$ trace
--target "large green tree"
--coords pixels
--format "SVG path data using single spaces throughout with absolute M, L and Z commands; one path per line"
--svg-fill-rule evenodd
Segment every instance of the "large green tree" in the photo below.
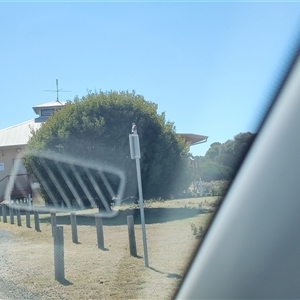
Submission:
M 61 154 L 66 154 L 71 157 L 97 161 L 104 165 L 111 165 L 124 171 L 126 176 L 126 187 L 124 197 L 131 196 L 137 196 L 137 189 L 135 163 L 130 157 L 128 136 L 131 131 L 132 122 L 137 125 L 140 142 L 141 156 L 141 169 L 144 199 L 158 197 L 167 198 L 171 194 L 175 194 L 181 192 L 188 187 L 191 181 L 188 168 L 188 145 L 176 134 L 174 124 L 165 120 L 165 115 L 157 113 L 157 105 L 151 102 L 146 101 L 142 96 L 127 92 L 99 92 L 91 93 L 68 103 L 59 111 L 52 115 L 38 131 L 34 133 L 28 144 L 28 153 L 24 158 L 24 163 L 27 169 L 33 173 L 37 171 L 47 173 L 41 164 L 36 163 L 33 169 L 34 157 L 31 151 L 54 151 Z M 45 198 L 49 201 L 49 194 L 42 185 L 42 190 Z M 68 196 L 72 198 L 72 193 L 66 188 Z M 85 194 L 80 189 L 79 194 Z
M 234 139 L 230 139 L 223 143 L 216 142 L 210 145 L 210 147 L 206 153 L 204 157 L 195 157 L 199 165 L 201 177 L 202 181 L 225 180 L 231 180 L 234 176 L 239 166 L 247 152 L 253 141 L 255 137 L 255 134 L 248 132 L 240 133 L 235 136 Z
M 198 158 L 200 171 L 201 179 L 203 181 L 208 182 L 218 180 L 229 180 L 233 177 L 234 173 L 232 169 L 226 166 L 222 165 L 219 164 L 205 157 L 200 157 Z

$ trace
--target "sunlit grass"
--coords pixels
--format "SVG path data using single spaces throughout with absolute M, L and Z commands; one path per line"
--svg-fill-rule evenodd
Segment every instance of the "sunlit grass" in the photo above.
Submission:
M 199 242 L 191 229 L 191 223 L 206 228 L 213 213 L 210 206 L 217 198 L 194 198 L 181 200 L 157 201 L 146 201 L 145 206 L 147 238 L 150 268 L 144 266 L 141 224 L 135 224 L 138 259 L 129 255 L 128 235 L 126 221 L 126 216 L 135 212 L 131 203 L 122 205 L 120 215 L 114 220 L 103 220 L 104 228 L 104 240 L 106 251 L 97 249 L 95 222 L 93 217 L 78 217 L 78 234 L 79 244 L 72 243 L 71 230 L 68 220 L 68 215 L 58 214 L 57 223 L 64 226 L 65 262 L 65 277 L 69 284 L 63 285 L 54 280 L 53 253 L 53 240 L 51 234 L 51 227 L 49 214 L 40 215 L 41 222 L 40 227 L 42 232 L 35 232 L 32 218 L 31 228 L 26 228 L 25 216 L 22 216 L 22 226 L 12 225 L 8 223 L 0 222 L 0 230 L 5 230 L 13 233 L 14 239 L 7 246 L 2 244 L 0 248 L 5 249 L 12 267 L 11 272 L 7 272 L 6 278 L 12 280 L 17 284 L 39 294 L 40 299 L 58 298 L 70 299 L 171 299 Z M 91 214 L 91 210 L 77 212 L 81 215 Z

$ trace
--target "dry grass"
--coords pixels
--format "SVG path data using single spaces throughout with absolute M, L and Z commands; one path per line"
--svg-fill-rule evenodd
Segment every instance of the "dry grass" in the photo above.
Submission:
M 135 223 L 139 222 L 138 212 L 129 209 L 131 205 L 124 206 L 116 219 L 103 220 L 104 228 L 104 239 L 106 251 L 98 250 L 96 243 L 96 230 L 94 226 L 94 219 L 87 216 L 77 217 L 79 245 L 72 243 L 71 232 L 68 216 L 59 216 L 56 223 L 64 225 L 65 261 L 65 270 L 66 284 L 61 284 L 54 280 L 53 253 L 53 241 L 51 235 L 51 229 L 50 220 L 48 215 L 41 216 L 41 232 L 26 228 L 24 219 L 21 227 L 7 223 L 0 222 L 0 230 L 12 232 L 15 238 L 9 244 L 0 246 L 5 248 L 11 268 L 6 270 L 6 278 L 13 281 L 18 285 L 38 293 L 40 299 L 170 299 L 174 294 L 196 247 L 199 242 L 195 237 L 191 228 L 192 223 L 206 227 L 214 212 L 205 212 L 213 198 L 207 199 L 200 198 L 146 203 L 145 213 L 149 259 L 150 268 L 145 268 L 144 264 L 141 226 L 136 224 L 135 229 L 139 259 L 129 256 L 126 216 L 135 212 Z

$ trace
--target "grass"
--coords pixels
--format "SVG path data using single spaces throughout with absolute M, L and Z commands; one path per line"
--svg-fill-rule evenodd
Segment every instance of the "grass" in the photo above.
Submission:
M 144 267 L 142 236 L 139 213 L 133 204 L 122 205 L 119 215 L 113 219 L 103 219 L 105 251 L 99 250 L 96 243 L 96 232 L 94 218 L 90 216 L 91 211 L 81 211 L 77 218 L 79 244 L 72 244 L 70 220 L 69 216 L 65 214 L 57 214 L 57 224 L 64 226 L 65 266 L 65 275 L 66 281 L 62 284 L 54 280 L 53 253 L 53 243 L 51 232 L 50 216 L 46 214 L 40 216 L 41 224 L 40 223 L 41 232 L 36 232 L 33 228 L 29 229 L 25 227 L 25 216 L 22 216 L 22 226 L 12 225 L 8 223 L 0 222 L 0 230 L 12 232 L 14 238 L 7 245 L 2 243 L 0 250 L 6 252 L 12 270 L 6 274 L 6 279 L 13 280 L 18 285 L 39 294 L 39 299 L 168 299 L 172 298 L 185 272 L 187 266 L 200 240 L 195 238 L 191 229 L 191 223 L 206 228 L 214 212 L 210 204 L 215 202 L 216 198 L 196 198 L 180 200 L 157 201 L 145 202 L 145 211 L 149 264 L 149 268 Z M 137 249 L 139 258 L 131 257 L 129 253 L 128 236 L 126 218 L 129 214 L 134 214 Z M 32 216 L 31 224 L 34 225 Z

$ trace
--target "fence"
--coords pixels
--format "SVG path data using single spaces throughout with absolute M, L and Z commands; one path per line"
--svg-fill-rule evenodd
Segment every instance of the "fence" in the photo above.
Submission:
M 57 224 L 57 220 L 56 211 L 52 209 L 50 212 L 51 226 L 51 235 L 53 236 L 54 254 L 54 276 L 57 281 L 62 282 L 67 279 L 65 279 L 64 245 L 64 241 L 63 226 Z M 22 214 L 26 219 L 26 227 L 30 228 L 30 217 L 31 215 L 29 210 L 22 211 L 20 206 L 16 208 L 14 208 L 11 206 L 2 205 L 1 213 L 2 211 L 3 222 L 7 222 L 8 216 L 10 219 L 10 223 L 15 224 L 14 220 L 16 214 L 17 218 L 17 226 L 22 226 Z M 129 254 L 132 256 L 137 257 L 137 252 L 135 236 L 134 223 L 133 216 L 127 216 L 128 236 L 129 246 Z M 107 250 L 104 245 L 104 234 L 102 218 L 100 214 L 95 214 L 95 219 L 96 237 L 98 249 Z M 73 243 L 78 243 L 77 220 L 75 210 L 70 213 L 70 219 L 72 238 Z M 39 212 L 36 210 L 33 211 L 34 221 L 34 227 L 37 232 L 41 232 L 40 225 L 40 221 Z

